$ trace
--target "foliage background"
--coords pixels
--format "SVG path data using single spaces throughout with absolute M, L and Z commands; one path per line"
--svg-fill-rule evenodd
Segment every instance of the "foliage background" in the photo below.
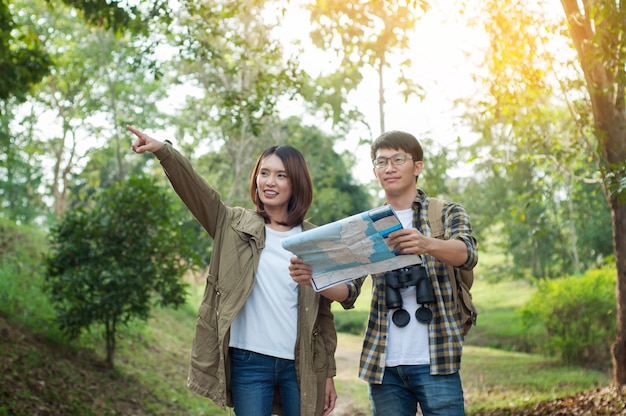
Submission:
M 471 216 L 481 253 L 479 282 L 506 292 L 487 291 L 485 305 L 502 305 L 497 310 L 484 306 L 480 319 L 487 323 L 466 341 L 506 351 L 549 355 L 553 359 L 586 364 L 592 354 L 595 367 L 604 369 L 611 333 L 623 341 L 623 293 L 623 227 L 624 152 L 623 130 L 623 29 L 619 19 L 626 11 L 614 2 L 499 1 L 383 2 L 363 0 L 350 2 L 247 0 L 117 3 L 81 1 L 0 0 L 0 191 L 4 292 L 0 292 L 7 317 L 37 329 L 63 348 L 68 347 L 50 318 L 51 306 L 38 289 L 43 270 L 36 258 L 51 247 L 33 247 L 29 257 L 15 251 L 24 227 L 38 227 L 45 235 L 79 210 L 84 201 L 106 194 L 132 175 L 148 174 L 166 187 L 166 178 L 154 157 L 131 155 L 126 123 L 145 128 L 157 137 L 170 138 L 230 205 L 250 206 L 247 188 L 250 168 L 261 149 L 275 143 L 292 143 L 306 154 L 315 184 L 315 202 L 309 214 L 314 223 L 323 224 L 384 203 L 371 175 L 367 145 L 382 130 L 407 127 L 426 148 L 425 168 L 419 184 L 429 194 L 462 202 Z M 450 63 L 453 57 L 449 42 L 464 45 L 462 85 L 442 69 L 431 84 L 423 71 L 431 63 L 412 47 L 427 43 Z M 172 215 L 194 252 L 208 262 L 212 243 L 183 209 Z M 423 29 L 433 14 L 456 26 L 478 28 L 480 40 L 454 34 L 444 40 Z M 287 37 L 292 8 L 308 10 L 315 18 L 306 40 Z M 587 22 L 593 54 L 581 58 L 569 28 Z M 437 114 L 437 103 L 443 84 L 455 93 L 453 111 Z M 358 332 L 363 312 L 350 315 L 337 310 L 339 328 Z M 561 6 L 588 5 L 569 26 Z M 616 275 L 616 309 L 609 307 L 611 274 Z M 596 90 L 588 85 L 596 73 L 610 81 Z M 97 345 L 96 338 L 77 339 L 78 347 Z M 521 300 L 530 302 L 524 308 L 525 328 L 517 313 Z M 306 69 L 306 59 L 317 59 L 318 73 Z M 432 128 L 434 119 L 444 119 L 445 133 Z M 4 360 L 10 367 L 24 357 L 18 354 Z M 619 91 L 602 112 L 596 106 Z M 407 114 L 387 104 L 400 101 Z M 588 71 L 592 62 L 602 71 Z M 584 344 L 574 342 L 589 335 Z M 520 296 L 511 300 L 508 291 Z

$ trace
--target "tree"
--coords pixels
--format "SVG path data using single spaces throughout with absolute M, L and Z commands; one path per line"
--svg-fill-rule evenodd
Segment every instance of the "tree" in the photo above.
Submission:
M 112 167 L 111 180 L 124 177 L 128 167 L 123 157 L 128 151 L 128 142 L 122 141 L 126 136 L 123 125 L 130 122 L 144 124 L 145 117 L 160 119 L 153 103 L 162 96 L 155 86 L 150 50 L 153 45 L 139 37 L 130 36 L 145 26 L 129 21 L 152 14 L 156 9 L 149 10 L 143 5 L 146 15 L 136 14 L 137 10 L 131 7 L 121 10 L 119 2 L 101 1 L 67 1 L 80 9 L 88 8 L 84 13 L 76 13 L 62 1 L 30 0 L 12 0 L 8 5 L 0 0 L 0 71 L 2 75 L 0 82 L 0 144 L 4 154 L 2 171 L 6 173 L 6 181 L 0 181 L 0 192 L 5 198 L 1 205 L 7 209 L 5 215 L 27 222 L 51 211 L 42 202 L 42 195 L 49 196 L 53 212 L 57 217 L 65 210 L 71 186 L 87 150 L 85 137 L 105 137 L 114 149 L 117 165 Z M 41 175 L 43 158 L 52 158 L 51 175 Z M 105 117 L 109 120 L 106 130 L 99 125 Z M 7 20 L 7 33 L 2 32 L 3 19 Z M 57 123 L 52 126 L 48 117 L 52 113 Z M 157 9 L 164 5 L 157 1 L 152 4 Z M 43 192 L 44 186 L 50 186 L 50 192 Z M 91 181 L 90 186 L 102 185 Z M 136 45 L 142 40 L 141 49 Z
M 336 137 L 326 133 L 315 126 L 307 125 L 299 117 L 293 116 L 285 120 L 277 120 L 263 127 L 264 136 L 257 141 L 249 143 L 250 150 L 257 156 L 267 147 L 274 145 L 292 145 L 302 152 L 307 162 L 314 186 L 314 199 L 307 215 L 313 223 L 320 225 L 372 208 L 369 198 L 363 187 L 355 183 L 350 171 L 354 163 L 354 156 L 347 153 L 339 154 L 334 149 Z M 194 159 L 191 152 L 183 150 L 192 160 L 197 171 L 223 195 L 228 195 L 232 185 L 230 178 L 232 167 L 232 157 L 225 148 L 202 155 Z M 247 188 L 245 191 L 235 194 L 229 204 L 253 208 Z M 248 186 L 254 160 L 245 169 L 242 180 Z
M 271 33 L 277 17 L 273 7 L 277 2 L 269 0 L 228 0 L 220 2 L 191 1 L 186 1 L 173 35 L 173 41 L 180 52 L 175 66 L 177 79 L 197 88 L 197 96 L 189 96 L 181 113 L 192 114 L 195 118 L 195 123 L 186 123 L 177 133 L 177 143 L 183 143 L 192 135 L 196 147 L 220 148 L 227 156 L 226 160 L 230 167 L 227 179 L 231 184 L 223 198 L 228 205 L 232 205 L 237 196 L 247 194 L 247 171 L 253 164 L 260 148 L 269 140 L 266 126 L 274 121 L 278 113 L 278 104 L 281 99 L 289 99 L 297 95 L 302 75 L 293 59 L 284 60 L 282 44 Z
M 289 144 L 299 149 L 305 157 L 311 174 L 314 187 L 314 199 L 308 214 L 313 223 L 320 225 L 335 221 L 371 208 L 369 197 L 365 189 L 354 182 L 350 169 L 354 164 L 354 156 L 348 153 L 344 154 L 339 154 L 333 149 L 337 138 L 325 133 L 315 126 L 306 126 L 298 117 L 291 117 L 280 125 L 277 136 L 278 143 Z
M 492 81 L 489 85 L 492 102 L 484 103 L 493 117 L 484 126 L 508 139 L 509 149 L 523 148 L 528 155 L 521 160 L 537 162 L 539 156 L 552 165 L 533 163 L 538 169 L 532 178 L 544 178 L 545 185 L 557 178 L 568 198 L 581 187 L 576 182 L 596 180 L 600 185 L 612 217 L 613 249 L 617 272 L 616 296 L 617 308 L 617 333 L 613 349 L 614 382 L 618 385 L 626 384 L 626 123 L 624 87 L 626 62 L 624 28 L 626 10 L 621 3 L 608 0 L 591 1 L 561 0 L 565 16 L 550 15 L 549 2 L 530 3 L 518 0 L 496 1 L 480 1 L 480 10 L 489 15 L 487 28 L 491 41 L 488 53 Z M 569 111 L 568 119 L 553 111 L 559 104 Z M 570 205 L 566 212 L 572 222 L 578 217 Z M 547 74 L 554 75 L 552 83 L 548 82 Z M 556 43 L 560 49 L 551 48 Z M 568 52 L 573 56 L 570 62 Z
M 13 14 L 15 9 L 20 10 L 11 0 L 0 0 L 0 72 L 2 76 L 0 80 L 0 101 L 13 97 L 23 100 L 33 86 L 48 74 L 53 64 L 52 60 L 34 32 L 14 23 Z M 145 26 L 141 23 L 144 16 L 137 7 L 128 5 L 127 2 L 103 0 L 64 0 L 59 4 L 53 0 L 40 0 L 40 4 L 50 7 L 60 7 L 64 3 L 79 11 L 89 25 L 99 26 L 115 32 L 131 28 L 135 31 L 142 30 Z M 153 1 L 153 7 L 145 18 L 168 12 L 166 1 Z
M 14 24 L 10 8 L 6 0 L 0 0 L 0 72 L 2 76 L 0 80 L 0 100 L 6 100 L 12 97 L 23 100 L 30 88 L 49 72 L 52 63 L 50 58 L 43 49 L 36 36 L 31 32 L 26 31 L 21 27 Z
M 613 362 L 613 378 L 616 385 L 626 385 L 626 111 L 625 87 L 626 75 L 626 38 L 625 34 L 626 4 L 609 0 L 560 0 L 568 22 L 571 36 L 584 76 L 591 105 L 597 143 L 596 151 L 599 157 L 605 195 L 612 212 L 613 238 L 617 271 L 616 297 L 617 303 L 617 336 L 612 348 Z
M 529 267 L 534 278 L 549 278 L 584 270 L 595 265 L 597 257 L 608 258 L 614 249 L 590 237 L 592 233 L 584 219 L 589 211 L 594 212 L 595 225 L 606 234 L 611 230 L 610 221 L 602 224 L 598 219 L 606 219 L 610 212 L 608 205 L 598 195 L 602 188 L 598 157 L 593 154 L 594 144 L 589 105 L 584 99 L 584 90 L 575 55 L 564 32 L 564 21 L 558 10 L 550 9 L 543 3 L 510 0 L 505 2 L 485 0 L 468 9 L 477 13 L 476 19 L 482 23 L 489 43 L 485 50 L 484 68 L 488 69 L 474 76 L 480 80 L 485 93 L 475 95 L 467 104 L 468 121 L 481 136 L 472 146 L 474 171 L 484 183 L 474 188 L 498 198 L 503 209 L 496 210 L 478 199 L 468 201 L 468 207 L 481 205 L 475 211 L 491 225 L 496 218 L 503 226 L 498 230 L 505 238 L 506 252 L 511 254 L 515 272 Z M 583 196 L 580 189 L 586 189 L 589 193 Z M 583 205 L 574 203 L 584 199 Z
M 76 180 L 77 172 L 89 149 L 84 143 L 97 147 L 97 142 L 106 142 L 111 164 L 96 172 L 90 171 L 85 179 L 91 187 L 108 186 L 117 180 L 125 178 L 129 165 L 124 156 L 128 154 L 129 146 L 123 126 L 128 123 L 144 124 L 147 117 L 160 120 L 155 102 L 165 96 L 160 84 L 148 70 L 137 63 L 137 56 L 143 56 L 142 60 L 149 60 L 150 56 L 128 32 L 114 33 L 101 27 L 88 27 L 82 18 L 73 16 L 69 7 L 61 4 L 53 8 L 48 7 L 39 0 L 14 0 L 24 12 L 15 18 L 22 26 L 35 34 L 56 64 L 33 91 L 32 97 L 26 102 L 31 106 L 31 111 L 47 116 L 45 130 L 37 133 L 47 156 L 52 158 L 51 178 L 49 182 L 53 213 L 58 218 L 67 207 L 70 190 Z M 49 122 L 51 116 L 58 129 L 50 128 Z M 18 131 L 27 127 L 22 126 L 13 130 Z M 39 18 L 32 19 L 33 14 Z
M 363 67 L 368 66 L 374 69 L 378 76 L 378 96 L 380 132 L 385 132 L 384 107 L 385 102 L 384 71 L 392 65 L 388 57 L 392 54 L 405 52 L 409 46 L 409 36 L 416 22 L 428 8 L 428 2 L 421 0 L 398 0 L 390 1 L 368 0 L 351 1 L 337 0 L 312 0 L 307 5 L 312 14 L 310 19 L 313 26 L 311 37 L 315 45 L 324 50 L 335 50 L 341 58 L 341 65 L 336 74 L 331 74 L 327 79 L 339 79 L 340 83 L 330 83 L 336 86 L 335 91 L 345 95 L 345 91 L 356 87 L 361 80 Z M 419 92 L 419 88 L 407 75 L 401 74 L 397 82 L 405 87 L 404 94 L 406 98 Z M 399 65 L 400 70 L 410 67 L 411 60 L 407 57 Z
M 20 224 L 31 224 L 47 212 L 42 195 L 39 191 L 43 176 L 43 169 L 41 163 L 36 157 L 39 156 L 41 147 L 31 129 L 9 134 L 10 129 L 8 125 L 19 122 L 29 125 L 33 115 L 28 114 L 16 121 L 14 109 L 16 99 L 0 102 L 0 106 L 7 111 L 0 111 L 0 153 L 0 212 L 2 216 Z
M 138 21 L 141 16 L 139 8 L 121 0 L 60 0 L 65 4 L 81 12 L 83 17 L 86 22 L 93 26 L 100 26 L 113 31 L 118 31 L 126 29 L 134 23 Z M 161 1 L 153 1 L 155 7 L 160 7 Z M 54 4 L 54 0 L 45 0 L 49 3 Z
M 73 339 L 96 325 L 103 325 L 106 344 L 106 362 L 113 368 L 117 332 L 121 326 L 136 318 L 147 320 L 152 304 L 180 306 L 185 300 L 186 287 L 181 278 L 182 274 L 200 261 L 191 246 L 194 241 L 187 228 L 180 227 L 174 216 L 170 194 L 156 184 L 154 179 L 132 177 L 100 192 L 82 206 L 68 211 L 51 231 L 52 248 L 46 260 L 47 269 L 46 282 L 57 316 L 57 321 L 64 332 Z

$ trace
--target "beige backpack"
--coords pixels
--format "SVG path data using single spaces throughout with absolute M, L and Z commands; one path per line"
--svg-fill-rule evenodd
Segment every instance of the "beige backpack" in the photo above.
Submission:
M 465 336 L 472 327 L 476 325 L 477 315 L 477 311 L 473 303 L 472 296 L 470 290 L 474 280 L 474 275 L 472 270 L 462 270 L 450 265 L 446 265 L 449 276 L 453 276 L 457 284 L 452 284 L 454 298 L 461 311 L 463 326 L 463 335 Z M 441 214 L 444 204 L 443 200 L 436 198 L 430 198 L 428 213 L 428 219 L 431 230 L 431 237 L 442 239 L 444 238 L 444 231 L 443 224 L 441 220 Z

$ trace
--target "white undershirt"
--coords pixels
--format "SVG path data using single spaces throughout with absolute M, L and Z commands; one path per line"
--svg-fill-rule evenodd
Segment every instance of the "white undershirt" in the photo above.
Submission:
M 261 253 L 255 283 L 249 297 L 231 325 L 230 346 L 284 359 L 295 359 L 294 351 L 297 334 L 298 300 L 298 284 L 294 282 L 289 273 L 288 267 L 293 254 L 282 247 L 281 241 L 285 238 L 302 232 L 301 226 L 295 227 L 288 231 L 282 232 L 277 231 L 265 226 L 266 236 L 265 247 Z
M 411 365 L 428 364 L 430 363 L 428 343 L 428 325 L 419 322 L 414 315 L 419 306 L 416 299 L 416 286 L 400 289 L 403 302 L 403 307 L 409 314 L 410 320 L 407 326 L 401 328 L 395 325 L 392 321 L 393 314 L 397 309 L 388 310 L 388 330 L 387 345 L 385 357 L 385 365 L 389 367 L 401 365 Z M 407 210 L 395 211 L 405 229 L 412 227 L 413 210 L 408 208 Z

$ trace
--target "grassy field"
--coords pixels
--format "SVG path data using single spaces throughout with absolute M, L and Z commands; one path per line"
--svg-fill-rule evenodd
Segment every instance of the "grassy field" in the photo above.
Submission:
M 611 384 L 610 374 L 582 368 L 563 366 L 554 358 L 520 352 L 515 350 L 523 346 L 525 334 L 516 310 L 533 295 L 534 288 L 520 281 L 503 281 L 496 283 L 489 283 L 483 279 L 477 279 L 472 290 L 475 303 L 479 311 L 478 325 L 471 330 L 465 342 L 461 374 L 464 387 L 468 414 L 495 408 L 513 408 L 568 395 L 577 392 Z M 367 411 L 367 388 L 364 383 L 354 382 L 357 373 L 353 373 L 351 382 L 342 381 L 339 385 L 342 393 L 351 395 L 355 403 L 365 403 L 358 409 Z M 334 305 L 334 312 L 340 322 L 348 319 L 345 314 L 356 314 L 363 323 L 369 308 L 369 296 L 361 295 L 354 310 L 343 311 L 338 305 Z M 338 342 L 360 351 L 363 336 L 341 334 Z M 364 286 L 363 295 L 369 294 L 369 289 Z
M 493 279 L 492 271 L 498 263 L 504 261 L 502 256 L 486 254 L 481 257 L 481 263 L 475 271 L 476 280 L 472 289 L 473 298 L 479 313 L 477 326 L 472 329 L 465 340 L 461 374 L 464 387 L 468 414 L 495 408 L 513 408 L 611 384 L 611 378 L 608 370 L 604 372 L 561 365 L 557 359 L 536 354 L 525 353 L 528 338 L 538 335 L 526 331 L 522 325 L 518 310 L 533 294 L 535 288 L 523 280 Z M 369 308 L 371 288 L 367 279 L 354 310 L 344 311 L 338 304 L 332 304 L 338 327 L 354 332 L 359 331 L 359 336 L 340 334 L 340 342 L 360 351 L 363 330 Z M 353 373 L 352 384 L 339 383 L 346 394 L 352 395 L 356 404 L 367 402 L 367 388 L 365 384 L 353 383 L 357 373 Z M 370 410 L 365 404 L 359 410 Z
M 53 312 L 40 288 L 42 279 L 40 264 L 42 245 L 36 238 L 14 234 L 11 239 L 18 249 L 8 248 L 9 231 L 0 225 L 0 372 L 0 415 L 189 415 L 227 415 L 231 413 L 218 408 L 209 400 L 190 393 L 185 387 L 188 358 L 196 312 L 203 287 L 200 283 L 191 290 L 188 304 L 179 310 L 157 309 L 147 323 L 135 322 L 119 336 L 116 359 L 117 369 L 113 371 L 103 368 L 104 350 L 101 334 L 97 328 L 69 346 L 51 322 Z M 521 282 L 503 280 L 489 284 L 478 269 L 473 294 L 479 313 L 478 324 L 467 337 L 461 373 L 465 389 L 468 414 L 487 409 L 520 406 L 610 384 L 610 377 L 605 373 L 560 365 L 554 358 L 520 352 L 525 335 L 516 311 L 531 295 L 534 288 Z M 339 333 L 337 388 L 340 398 L 335 416 L 368 414 L 367 385 L 356 377 L 362 335 Z M 369 304 L 366 287 L 354 311 L 334 309 L 339 324 L 363 329 Z M 482 259 L 485 268 L 489 267 L 489 257 Z
M 524 334 L 520 319 L 516 311 L 531 295 L 534 288 L 519 281 L 505 281 L 492 284 L 478 280 L 473 290 L 475 302 L 479 310 L 479 319 L 478 324 L 467 337 L 464 349 L 461 374 L 469 410 L 473 411 L 504 407 L 514 407 L 564 396 L 576 392 L 610 384 L 611 380 L 609 372 L 602 372 L 575 367 L 562 366 L 555 358 L 514 351 L 525 344 L 523 340 L 529 334 Z
M 49 369 L 49 372 L 37 373 L 37 379 L 44 385 L 54 386 L 59 384 L 52 379 L 74 380 L 78 373 L 72 400 L 61 394 L 55 398 L 46 398 L 47 403 L 74 401 L 76 407 L 82 401 L 84 407 L 72 414 L 101 414 L 102 408 L 120 408 L 119 400 L 136 401 L 144 407 L 145 414 L 158 415 L 226 415 L 230 413 L 217 408 L 208 400 L 192 394 L 185 388 L 188 355 L 195 316 L 195 304 L 179 310 L 156 310 L 153 318 L 147 324 L 135 323 L 118 339 L 117 372 L 111 373 L 92 363 L 86 366 L 76 355 L 91 357 L 95 360 L 103 360 L 103 347 L 98 331 L 86 336 L 73 348 L 81 354 L 71 353 L 58 355 L 59 342 L 44 342 L 41 335 L 32 336 L 33 340 L 21 346 L 11 356 L 9 347 L 0 344 L 2 360 L 21 364 L 22 369 L 12 367 L 14 383 L 16 377 L 27 376 L 32 369 Z M 468 413 L 499 407 L 512 407 L 561 396 L 609 383 L 608 375 L 573 367 L 564 367 L 551 358 L 468 344 L 464 350 L 462 377 L 466 394 Z M 339 345 L 345 359 L 338 357 L 339 372 L 336 383 L 340 399 L 335 416 L 368 414 L 367 385 L 357 378 L 357 362 L 362 336 L 339 333 Z M 505 294 L 523 292 L 510 290 L 509 284 L 486 285 L 485 293 L 494 291 Z M 38 391 L 26 385 L 18 394 L 12 393 L 12 397 L 20 397 L 31 402 Z M 482 307 L 481 314 L 484 321 L 473 332 L 488 331 L 488 316 L 492 313 Z M 88 407 L 91 402 L 100 404 L 101 408 Z M 88 395 L 81 394 L 80 389 L 88 389 Z M 497 304 L 489 304 L 497 313 Z M 132 398 L 127 397 L 129 391 L 134 391 Z M 3 389 L 9 387 L 8 383 L 3 382 Z M 34 327 L 46 331 L 40 324 Z M 95 354 L 88 353 L 95 346 Z M 0 409 L 8 404 L 0 402 Z M 85 380 L 93 380 L 85 386 Z M 20 333 L 20 338 L 29 337 Z

